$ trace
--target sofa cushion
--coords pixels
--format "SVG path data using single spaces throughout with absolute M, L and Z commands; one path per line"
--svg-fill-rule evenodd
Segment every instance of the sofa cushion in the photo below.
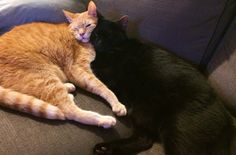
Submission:
M 212 84 L 212 85 L 222 97 L 225 101 L 226 106 L 236 115 L 236 63 L 236 17 L 235 17 L 223 39 L 221 43 L 215 53 L 208 66 L 208 69 L 209 79 Z
M 82 4 L 80 0 L 75 1 L 69 0 L 40 0 L 36 1 L 32 0 L 1 0 L 0 3 L 0 35 L 7 31 L 8 30 L 12 27 L 16 25 L 22 24 L 35 21 L 50 22 L 52 22 L 57 23 L 66 21 L 61 9 L 65 9 L 70 10 L 76 12 L 80 12 L 85 9 L 85 7 L 83 3 Z
M 199 63 L 214 33 L 217 24 L 224 10 L 227 0 L 207 0 L 205 1 L 193 0 L 132 0 L 127 1 L 121 0 L 94 0 L 98 6 L 100 12 L 107 17 L 113 18 L 122 15 L 126 14 L 129 16 L 130 20 L 128 31 L 131 36 L 139 37 L 149 41 L 151 41 L 164 47 L 183 57 L 193 61 Z
M 222 40 L 222 36 L 224 35 L 230 24 L 233 20 L 236 15 L 236 1 L 234 0 L 227 0 L 226 4 L 225 4 L 223 12 L 221 16 L 218 21 L 213 34 L 210 41 L 209 42 L 205 51 L 204 54 L 201 59 L 200 66 L 202 69 L 206 69 L 208 64 L 215 52 L 215 50 L 218 46 Z

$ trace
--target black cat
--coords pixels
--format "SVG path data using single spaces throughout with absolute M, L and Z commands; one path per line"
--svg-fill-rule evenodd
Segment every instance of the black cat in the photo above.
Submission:
M 233 132 L 233 128 L 232 118 L 223 106 L 221 101 L 209 85 L 205 77 L 196 69 L 193 66 L 182 59 L 158 47 L 146 44 L 134 39 L 130 39 L 126 36 L 125 31 L 121 26 L 127 24 L 127 17 L 123 17 L 117 22 L 112 22 L 107 20 L 100 16 L 97 26 L 93 32 L 91 38 L 91 42 L 94 46 L 96 51 L 96 58 L 92 65 L 94 72 L 118 97 L 121 102 L 125 104 L 130 111 L 128 115 L 131 119 L 134 126 L 134 131 L 132 136 L 126 139 L 120 139 L 106 143 L 97 144 L 94 149 L 94 154 L 100 155 L 115 154 L 119 155 L 130 154 L 150 148 L 156 140 L 164 144 L 165 155 L 229 155 L 229 148 L 231 136 Z

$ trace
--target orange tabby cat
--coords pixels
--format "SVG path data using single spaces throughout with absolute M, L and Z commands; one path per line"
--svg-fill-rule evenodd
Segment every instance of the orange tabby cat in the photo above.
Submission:
M 99 95 L 109 102 L 113 111 L 118 115 L 126 115 L 126 109 L 124 105 L 120 103 L 112 91 L 111 91 L 101 82 L 95 77 L 90 68 L 90 63 L 95 59 L 95 52 L 91 44 L 88 43 L 91 32 L 96 27 L 97 21 L 96 7 L 93 2 L 89 2 L 88 11 L 74 14 L 64 10 L 64 13 L 70 23 L 69 25 L 65 23 L 61 24 L 39 23 L 35 23 L 27 24 L 15 27 L 9 32 L 0 37 L 0 86 L 0 105 L 21 111 L 33 114 L 33 115 L 50 119 L 65 119 L 74 120 L 86 124 L 101 126 L 105 128 L 110 127 L 115 125 L 116 121 L 112 116 L 104 116 L 94 112 L 83 110 L 76 106 L 73 100 L 73 95 L 68 93 L 75 90 L 74 84 L 91 92 Z M 79 44 L 78 40 L 84 42 Z M 72 83 L 67 83 L 69 81 Z

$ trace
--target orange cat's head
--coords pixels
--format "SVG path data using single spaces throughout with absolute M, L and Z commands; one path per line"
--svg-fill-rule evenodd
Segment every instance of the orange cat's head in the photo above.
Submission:
M 97 24 L 97 14 L 96 5 L 93 3 L 95 2 L 90 1 L 88 5 L 88 10 L 82 13 L 74 13 L 67 11 L 63 10 L 64 14 L 69 22 L 70 23 L 69 27 L 70 29 L 74 34 L 76 39 L 84 43 L 89 42 L 91 33 L 93 31 Z

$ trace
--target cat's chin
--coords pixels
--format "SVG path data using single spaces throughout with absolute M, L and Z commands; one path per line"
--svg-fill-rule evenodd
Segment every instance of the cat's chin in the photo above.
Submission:
M 79 36 L 76 36 L 76 39 L 80 42 L 85 43 L 87 43 L 91 40 L 88 38 L 83 38 Z
M 89 41 L 89 39 L 85 39 L 85 38 L 81 40 L 80 41 L 84 43 L 88 43 Z

